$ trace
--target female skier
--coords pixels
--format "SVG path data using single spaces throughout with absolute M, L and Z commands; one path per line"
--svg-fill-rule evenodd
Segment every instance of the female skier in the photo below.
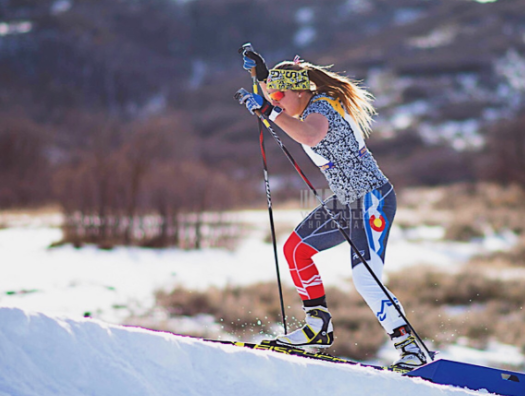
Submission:
M 269 71 L 262 56 L 250 48 L 243 51 L 244 69 L 254 68 L 265 97 L 252 93 L 246 94 L 240 101 L 252 114 L 258 110 L 300 144 L 325 176 L 334 195 L 328 198 L 326 204 L 346 231 L 378 279 L 382 278 L 385 254 L 389 233 L 396 210 L 396 196 L 392 185 L 381 171 L 364 141 L 370 132 L 370 126 L 374 112 L 371 95 L 351 79 L 333 72 L 328 68 L 301 61 L 298 57 L 293 61 L 283 61 Z M 333 342 L 333 327 L 322 280 L 312 257 L 317 253 L 343 243 L 345 239 L 324 209 L 319 205 L 296 228 L 284 245 L 284 252 L 294 284 L 302 300 L 306 315 L 305 326 L 290 333 L 276 338 L 275 343 L 293 346 L 311 345 L 329 347 Z M 400 358 L 393 363 L 393 367 L 410 370 L 426 363 L 426 357 L 418 345 L 408 326 L 355 252 L 351 253 L 354 285 L 372 310 L 400 353 Z M 393 301 L 398 300 L 391 294 Z

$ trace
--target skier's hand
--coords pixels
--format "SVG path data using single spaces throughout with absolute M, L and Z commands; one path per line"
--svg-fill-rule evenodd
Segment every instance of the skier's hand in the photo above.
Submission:
M 245 105 L 248 110 L 249 110 L 251 114 L 255 114 L 255 110 L 259 110 L 264 116 L 268 117 L 272 111 L 274 107 L 263 97 L 257 94 L 246 92 L 239 99 L 239 103 Z
M 263 57 L 259 53 L 255 52 L 250 44 L 248 44 L 242 47 L 241 49 L 243 57 L 243 68 L 248 71 L 251 71 L 255 66 L 257 80 L 261 82 L 266 82 L 269 72 L 267 66 Z
M 255 60 L 251 59 L 246 55 L 247 51 L 243 51 L 243 68 L 248 71 L 250 72 L 252 68 L 256 68 L 256 64 Z

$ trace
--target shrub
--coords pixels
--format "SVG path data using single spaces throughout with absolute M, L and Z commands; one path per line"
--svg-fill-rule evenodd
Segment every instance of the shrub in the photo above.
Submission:
M 460 183 L 436 188 L 413 188 L 402 190 L 398 193 L 400 210 L 398 214 L 397 223 L 406 226 L 414 226 L 415 219 L 425 218 L 425 225 L 439 225 L 445 227 L 445 239 L 466 241 L 492 233 L 510 230 L 518 234 L 525 234 L 525 224 L 522 220 L 525 216 L 525 190 L 516 184 L 505 186 L 489 183 Z
M 525 335 L 522 331 L 525 321 L 522 292 L 525 286 L 525 280 L 515 279 L 510 281 L 488 278 L 468 268 L 455 274 L 445 274 L 429 268 L 416 269 L 412 268 L 391 275 L 388 286 L 403 304 L 407 317 L 423 339 L 430 340 L 437 349 L 460 341 L 473 347 L 483 348 L 492 340 L 513 345 L 525 345 Z M 265 283 L 256 285 L 228 287 L 223 290 L 212 288 L 205 291 L 192 291 L 179 287 L 170 292 L 157 292 L 157 303 L 174 317 L 184 315 L 193 316 L 204 313 L 213 315 L 224 331 L 242 340 L 251 341 L 266 337 L 272 338 L 283 332 L 278 292 L 275 283 Z M 372 312 L 358 293 L 353 289 L 348 292 L 335 288 L 327 288 L 327 299 L 333 318 L 336 342 L 326 352 L 339 356 L 345 356 L 362 360 L 375 358 L 378 350 L 388 338 Z M 293 330 L 303 324 L 304 316 L 299 298 L 293 288 L 285 287 L 283 291 L 286 308 L 288 331 Z
M 509 251 L 499 251 L 484 255 L 480 255 L 475 257 L 470 261 L 469 265 L 478 267 L 489 267 L 493 268 L 498 267 L 525 267 L 525 236 L 522 236 L 518 241 L 516 245 L 512 247 Z
M 224 289 L 211 288 L 205 291 L 192 291 L 179 287 L 168 293 L 160 291 L 156 293 L 157 303 L 174 316 L 185 315 L 192 316 L 204 313 L 212 314 L 227 333 L 240 339 L 249 340 L 264 338 L 273 338 L 283 331 L 278 289 L 274 283 L 263 283 L 244 287 L 228 287 Z M 335 329 L 335 344 L 325 352 L 340 356 L 351 356 L 357 359 L 372 359 L 376 354 L 378 349 L 386 339 L 386 335 L 367 305 L 355 291 L 345 292 L 335 288 L 328 288 L 327 295 Z M 304 315 L 301 302 L 294 288 L 284 287 L 283 292 L 288 332 L 304 325 Z

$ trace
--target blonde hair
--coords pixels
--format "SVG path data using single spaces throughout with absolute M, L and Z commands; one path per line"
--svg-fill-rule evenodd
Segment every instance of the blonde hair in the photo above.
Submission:
M 371 132 L 372 117 L 377 113 L 372 104 L 373 98 L 372 94 L 360 87 L 359 82 L 329 70 L 333 66 L 321 66 L 312 64 L 308 62 L 303 62 L 297 63 L 289 61 L 283 61 L 275 66 L 274 69 L 295 70 L 307 70 L 310 81 L 315 85 L 311 87 L 312 92 L 323 93 L 341 101 L 345 109 L 352 117 L 356 122 L 365 136 L 368 137 Z

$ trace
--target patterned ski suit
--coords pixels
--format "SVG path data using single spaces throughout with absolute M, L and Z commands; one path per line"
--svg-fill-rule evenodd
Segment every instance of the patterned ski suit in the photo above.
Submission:
M 329 185 L 334 194 L 324 202 L 336 217 L 378 278 L 382 278 L 386 247 L 389 233 L 396 210 L 396 196 L 392 186 L 380 170 L 372 155 L 367 149 L 358 126 L 351 116 L 347 114 L 339 101 L 319 93 L 313 97 L 300 117 L 304 120 L 309 114 L 318 113 L 326 117 L 329 123 L 327 135 L 314 147 L 303 146 L 305 151 L 326 177 Z M 318 269 L 311 257 L 319 252 L 343 243 L 345 239 L 322 207 L 318 205 L 297 227 L 285 244 L 284 251 L 296 289 L 304 301 L 322 298 L 326 294 Z M 356 254 L 352 252 L 351 257 L 354 283 L 357 290 L 363 297 L 389 335 L 396 328 L 406 324 Z

